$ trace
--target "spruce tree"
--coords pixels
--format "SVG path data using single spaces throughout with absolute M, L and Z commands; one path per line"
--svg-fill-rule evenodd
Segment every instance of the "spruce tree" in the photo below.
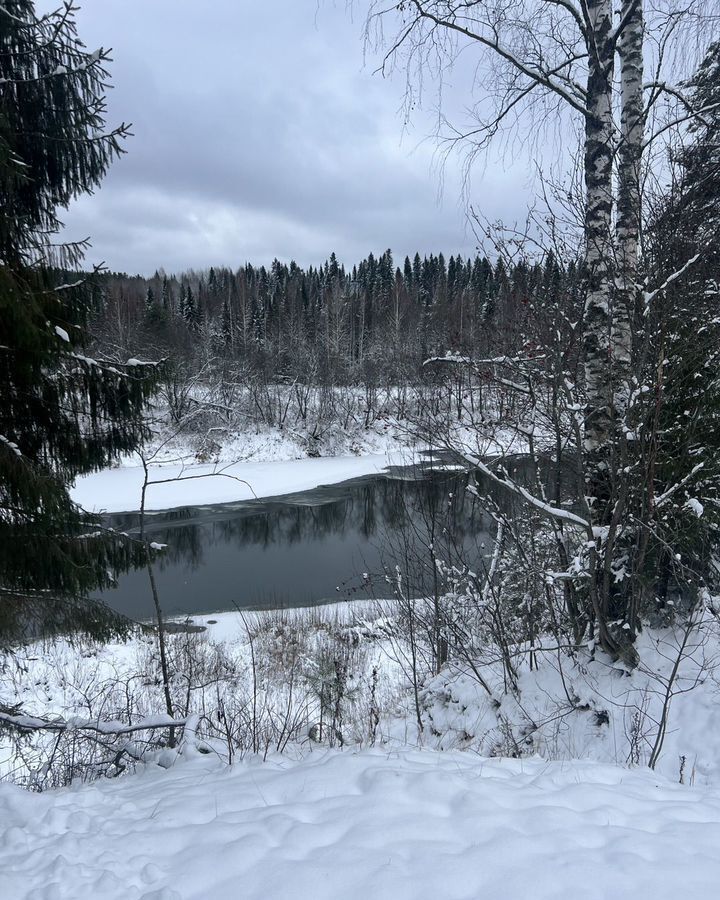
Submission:
M 169 316 L 172 310 L 172 301 L 170 289 L 166 275 L 164 275 L 162 280 L 161 297 L 161 308 L 166 318 Z
M 153 313 L 155 306 L 155 298 L 153 290 L 149 285 L 146 291 L 145 308 L 146 316 L 151 317 Z
M 641 576 L 654 587 L 656 599 L 677 604 L 677 593 L 686 604 L 692 601 L 696 588 L 709 582 L 717 588 L 717 571 L 710 561 L 717 552 L 720 529 L 720 319 L 717 312 L 720 287 L 720 43 L 712 44 L 690 85 L 694 107 L 706 112 L 692 124 L 688 144 L 677 154 L 678 174 L 648 233 L 651 283 L 666 284 L 642 312 L 650 349 L 648 356 L 654 366 L 656 399 L 650 409 L 658 420 L 654 430 L 654 494 L 662 497 L 673 491 L 652 531 Z M 652 372 L 645 379 L 652 384 Z
M 191 285 L 188 283 L 183 285 L 181 296 L 180 307 L 181 315 L 187 325 L 191 328 L 195 326 L 197 322 L 197 307 Z
M 0 17 L 0 641 L 13 639 L 40 617 L 45 625 L 99 628 L 109 621 L 87 598 L 90 592 L 110 584 L 114 573 L 138 560 L 142 549 L 95 522 L 71 500 L 68 490 L 77 476 L 103 468 L 135 448 L 148 435 L 141 413 L 158 374 L 157 367 L 131 360 L 124 366 L 107 364 L 84 355 L 88 317 L 92 310 L 92 288 L 89 277 L 66 275 L 67 268 L 79 269 L 84 246 L 52 243 L 61 226 L 57 210 L 98 185 L 113 159 L 119 155 L 127 127 L 105 130 L 104 95 L 108 80 L 106 51 L 89 52 L 77 37 L 73 8 L 68 2 L 57 13 L 37 17 L 32 0 L 3 0 Z

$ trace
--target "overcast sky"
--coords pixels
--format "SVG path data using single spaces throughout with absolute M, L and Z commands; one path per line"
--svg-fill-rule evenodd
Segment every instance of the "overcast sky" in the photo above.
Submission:
M 114 48 L 108 122 L 132 121 L 134 137 L 127 142 L 128 153 L 113 166 L 100 191 L 75 203 L 64 217 L 71 237 L 92 236 L 88 262 L 104 261 L 111 269 L 147 274 L 162 266 L 168 271 L 295 259 L 301 266 L 323 262 L 333 250 L 347 265 L 390 247 L 400 262 L 407 252 L 473 253 L 477 243 L 469 228 L 461 195 L 461 158 L 447 164 L 441 199 L 435 142 L 426 139 L 433 131 L 433 95 L 404 132 L 402 111 L 403 76 L 385 79 L 373 73 L 376 61 L 364 58 L 361 14 L 352 19 L 343 0 L 216 0 L 200 3 L 189 0 L 80 0 L 79 34 L 88 46 Z M 509 168 L 496 159 L 473 178 L 472 201 L 489 219 L 522 217 L 528 201 L 527 162 Z M 449 87 L 450 102 L 464 103 Z

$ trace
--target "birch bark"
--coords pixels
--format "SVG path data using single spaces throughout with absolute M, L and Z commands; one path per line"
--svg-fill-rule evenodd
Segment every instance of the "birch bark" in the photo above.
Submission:
M 620 15 L 622 29 L 618 43 L 620 66 L 621 110 L 620 141 L 618 154 L 616 239 L 618 268 L 612 324 L 615 406 L 619 416 L 625 413 L 630 391 L 632 341 L 631 319 L 637 290 L 641 209 L 640 174 L 645 127 L 645 115 L 643 89 L 643 58 L 644 20 L 642 0 L 622 0 Z
M 585 258 L 587 281 L 584 339 L 584 363 L 587 403 L 584 437 L 584 449 L 589 461 L 590 495 L 595 497 L 599 485 L 607 474 L 606 451 L 613 435 L 614 407 L 612 383 L 607 373 L 612 354 L 611 321 L 614 287 L 613 195 L 613 156 L 614 134 L 612 99 L 614 67 L 614 50 L 612 36 L 613 14 L 611 0 L 588 0 L 587 5 L 590 30 L 588 43 L 587 110 L 585 122 L 584 172 L 586 196 L 585 223 Z

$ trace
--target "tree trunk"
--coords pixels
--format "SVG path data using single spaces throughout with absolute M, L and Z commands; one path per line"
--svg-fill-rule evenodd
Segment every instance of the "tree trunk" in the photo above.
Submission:
M 606 485 L 608 477 L 607 452 L 614 430 L 614 402 L 609 367 L 612 353 L 611 334 L 611 315 L 613 302 L 614 252 L 612 229 L 613 197 L 612 173 L 614 133 L 612 113 L 612 89 L 614 58 L 611 36 L 612 22 L 612 6 L 610 0 L 589 0 L 588 9 L 593 31 L 589 44 L 589 60 L 584 157 L 586 199 L 585 222 L 587 295 L 585 308 L 584 361 L 587 403 L 584 437 L 584 449 L 588 460 L 589 494 L 594 500 L 593 513 L 596 523 L 604 518 Z
M 616 237 L 618 265 L 617 291 L 612 326 L 613 357 L 615 366 L 615 406 L 619 412 L 624 412 L 628 403 L 632 344 L 631 320 L 637 288 L 641 207 L 640 194 L 640 172 L 645 124 L 643 88 L 643 53 L 644 25 L 643 6 L 641 0 L 622 0 L 620 15 L 625 25 L 619 40 L 619 48 L 621 76 L 621 130 L 618 160 L 618 176 Z
M 585 226 L 585 260 L 587 284 L 584 331 L 584 366 L 587 403 L 583 439 L 583 453 L 586 483 L 585 490 L 594 526 L 608 526 L 612 513 L 612 494 L 613 474 L 611 460 L 617 420 L 612 373 L 613 360 L 612 319 L 615 288 L 615 259 L 613 233 L 613 150 L 615 137 L 612 111 L 612 93 L 614 70 L 614 48 L 612 38 L 613 13 L 611 0 L 588 0 L 588 12 L 592 30 L 588 42 L 587 110 L 585 131 L 584 168 L 586 195 Z M 599 533 L 596 545 L 590 551 L 589 615 L 597 625 L 601 646 L 616 656 L 619 649 L 608 627 L 609 600 L 603 575 L 605 546 Z

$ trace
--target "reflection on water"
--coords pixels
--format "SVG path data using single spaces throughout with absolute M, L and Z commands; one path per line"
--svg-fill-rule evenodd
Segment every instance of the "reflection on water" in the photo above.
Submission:
M 447 556 L 463 553 L 475 561 L 488 539 L 491 524 L 477 502 L 465 489 L 468 476 L 437 472 L 419 477 L 373 477 L 272 500 L 175 510 L 147 516 L 146 529 L 151 540 L 169 545 L 158 560 L 156 575 L 164 612 L 173 615 L 241 608 L 296 606 L 389 593 L 389 588 L 378 589 L 378 575 L 393 564 L 397 547 L 411 539 L 416 544 L 445 543 Z M 104 593 L 103 599 L 123 614 L 140 619 L 152 616 L 147 572 L 140 570 L 121 577 L 117 588 Z M 137 530 L 137 514 L 108 515 L 108 525 L 131 533 Z M 370 575 L 375 586 L 368 584 L 363 573 Z
M 488 550 L 494 523 L 467 488 L 467 474 L 414 468 L 360 479 L 299 494 L 267 500 L 175 510 L 147 515 L 145 527 L 151 540 L 168 545 L 157 560 L 156 573 L 162 607 L 167 616 L 243 608 L 272 608 L 309 605 L 352 598 L 393 595 L 383 575 L 400 563 L 411 595 L 424 593 L 435 572 L 427 546 L 433 545 L 438 556 L 450 564 L 466 563 L 480 573 Z M 114 609 L 139 620 L 152 617 L 152 607 L 147 572 L 140 570 L 121 577 L 118 586 L 101 596 Z M 507 492 L 488 483 L 477 484 L 483 493 L 491 493 L 506 513 L 515 514 Z M 106 517 L 111 526 L 130 533 L 137 530 L 138 515 L 120 514 Z M 527 482 L 529 465 L 516 461 L 515 477 Z

